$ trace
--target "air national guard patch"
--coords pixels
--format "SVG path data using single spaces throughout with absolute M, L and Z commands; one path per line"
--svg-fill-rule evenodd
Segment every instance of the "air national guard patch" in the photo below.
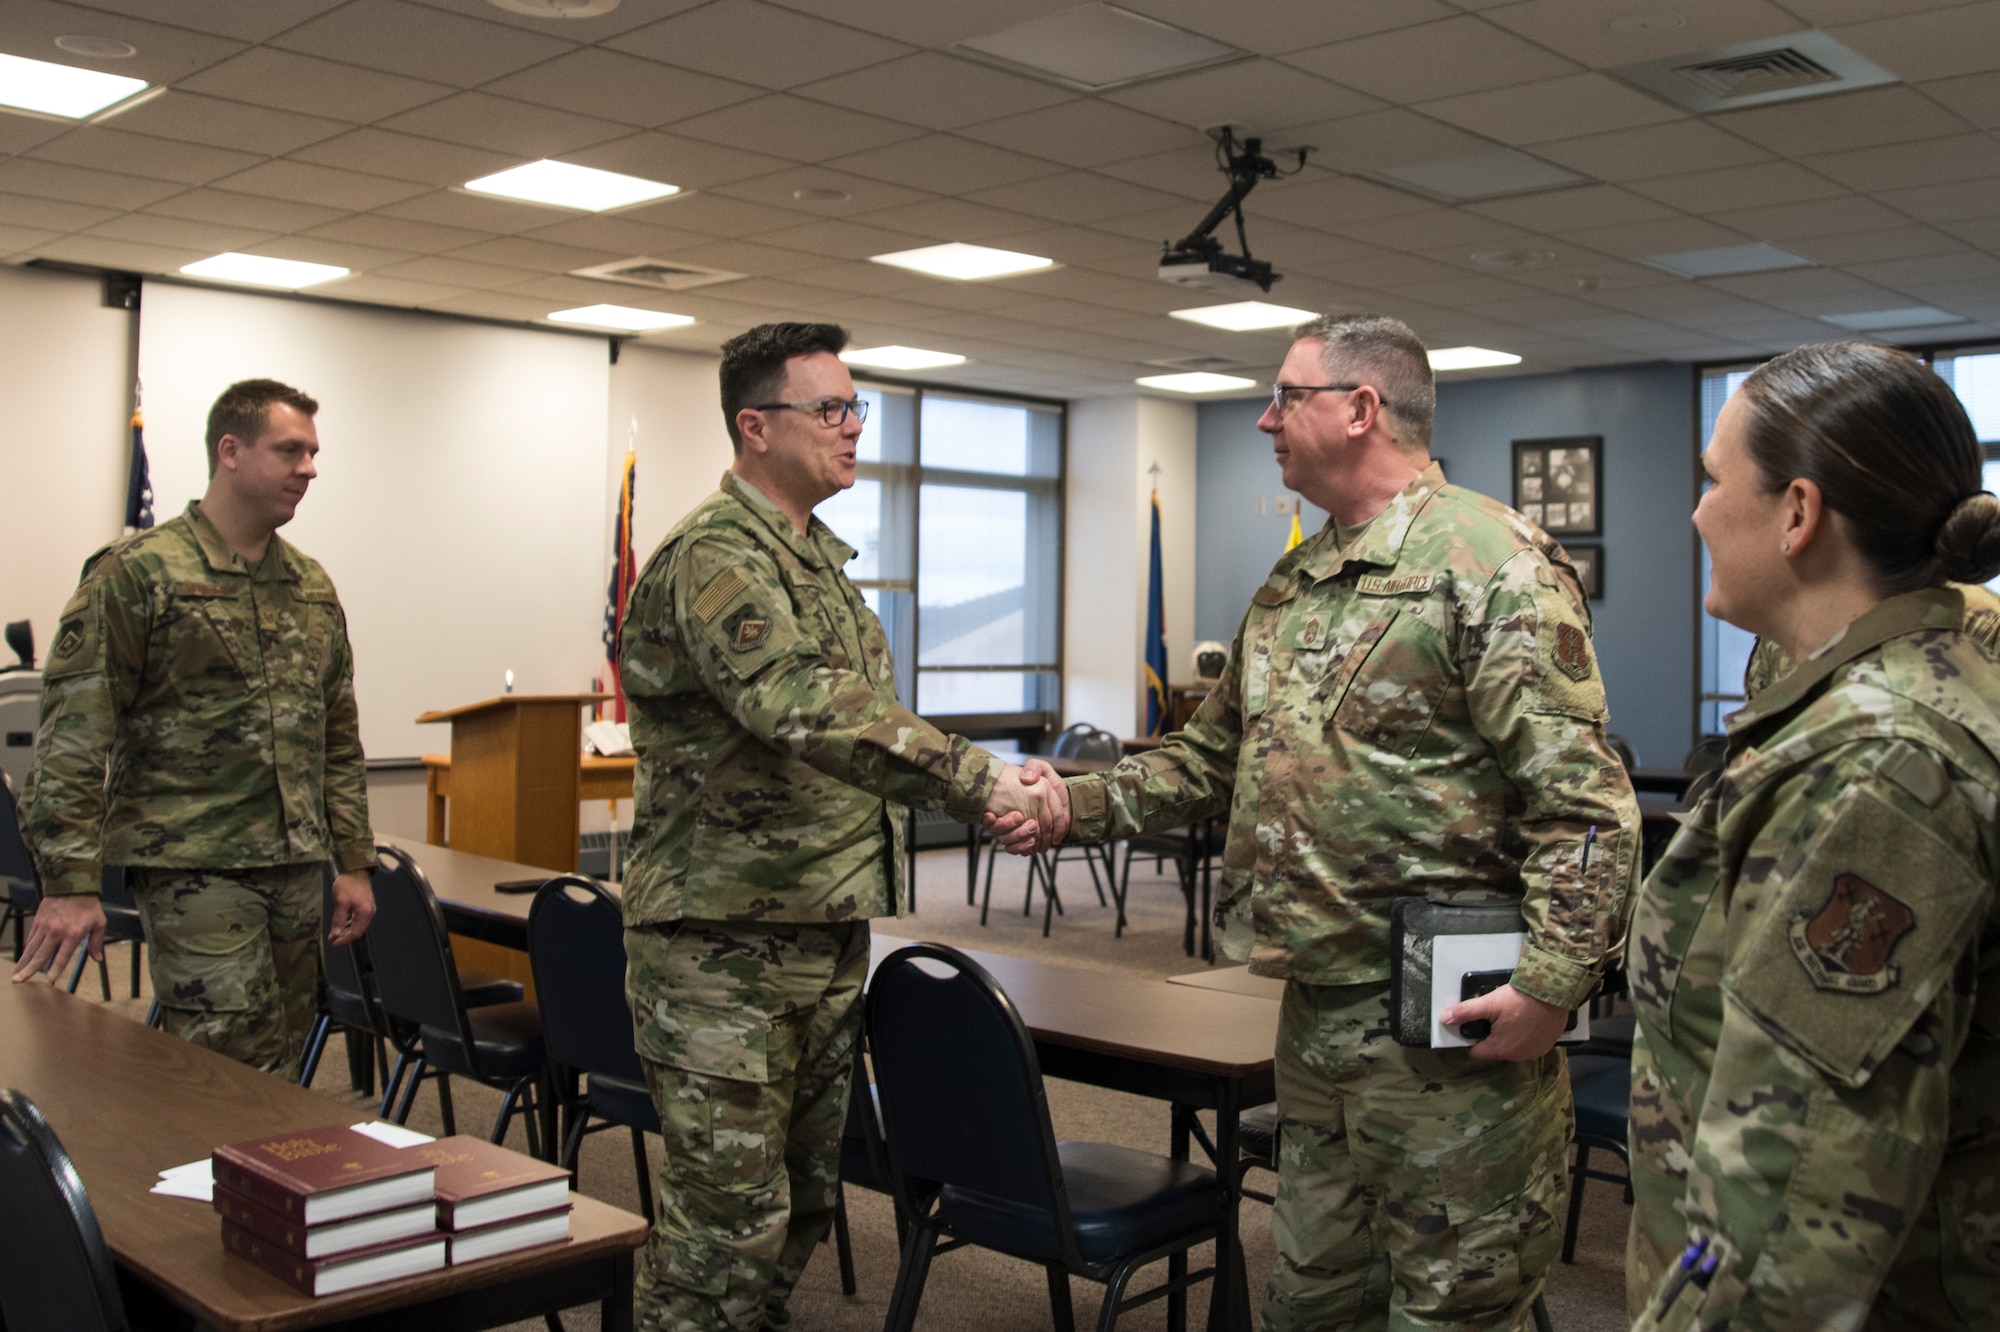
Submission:
M 1788 934 L 1791 947 L 1816 988 L 1851 994 L 1879 994 L 1897 985 L 1901 968 L 1889 960 L 1898 942 L 1916 926 L 1916 913 L 1905 903 L 1855 873 L 1837 873 L 1825 902 L 1815 911 L 1801 911 L 1791 921 Z
M 1582 629 L 1570 623 L 1561 623 L 1556 626 L 1556 639 L 1553 657 L 1556 665 L 1572 679 L 1581 681 L 1589 677 L 1592 668 L 1588 640 Z
M 738 649 L 747 649 L 761 644 L 770 632 L 771 623 L 768 619 L 750 618 L 739 621 L 736 626 L 732 645 Z

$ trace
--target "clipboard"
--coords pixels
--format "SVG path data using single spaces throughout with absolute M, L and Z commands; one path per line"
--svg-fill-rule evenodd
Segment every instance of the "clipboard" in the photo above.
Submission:
M 1469 973 L 1512 971 L 1527 936 L 1518 902 L 1445 903 L 1414 896 L 1396 899 L 1391 908 L 1391 981 L 1390 1000 L 1392 1036 L 1399 1044 L 1419 1048 L 1465 1048 L 1477 1042 L 1438 1021 L 1438 1014 L 1461 998 L 1459 981 Z M 1577 1043 L 1589 1039 L 1588 1010 L 1579 1008 L 1557 1043 Z

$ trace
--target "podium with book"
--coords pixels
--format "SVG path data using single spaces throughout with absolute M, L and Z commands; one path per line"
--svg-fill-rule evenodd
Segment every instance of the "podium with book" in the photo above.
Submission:
M 416 719 L 419 724 L 451 723 L 450 800 L 450 845 L 457 850 L 567 872 L 576 870 L 582 793 L 582 708 L 610 697 L 601 693 L 548 695 L 505 695 L 454 708 L 427 712 Z

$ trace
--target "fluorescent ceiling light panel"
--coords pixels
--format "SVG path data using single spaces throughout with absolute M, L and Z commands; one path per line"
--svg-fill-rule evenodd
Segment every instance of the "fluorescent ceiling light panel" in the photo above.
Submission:
M 1813 266 L 1814 261 L 1767 243 L 1757 243 L 1652 255 L 1640 258 L 1639 262 L 1682 277 L 1695 278 L 1726 276 Z
M 0 106 L 71 119 L 82 119 L 130 97 L 148 87 L 142 79 L 8 55 L 0 53 Z
M 1820 316 L 1823 321 L 1855 331 L 1879 331 L 1962 323 L 1966 321 L 1960 316 L 1933 307 L 1921 306 L 1853 312 Z
M 1045 75 L 1077 87 L 1096 91 L 1240 55 L 1236 48 L 1109 4 L 1092 3 L 1018 24 L 991 35 L 967 39 L 961 48 Z
M 1205 372 L 1187 372 L 1142 377 L 1134 381 L 1141 386 L 1186 394 L 1210 393 L 1254 387 L 1256 381 L 1249 378 Z
M 958 242 L 872 256 L 870 261 L 940 277 L 961 280 L 980 280 L 1054 268 L 1054 261 L 1047 258 Z
M 178 271 L 186 275 L 244 284 L 294 290 L 319 284 L 349 275 L 350 269 L 343 267 L 233 252 L 228 252 L 184 266 Z
M 906 371 L 932 369 L 964 364 L 968 358 L 962 355 L 898 345 L 887 345 L 871 348 L 854 349 L 840 353 L 839 359 L 847 364 L 879 369 Z
M 1447 201 L 1483 199 L 1537 191 L 1581 183 L 1586 177 L 1514 149 L 1497 149 L 1468 156 L 1431 160 L 1383 169 L 1373 173 L 1377 179 Z
M 593 212 L 601 212 L 671 196 L 681 192 L 677 186 L 613 172 L 545 159 L 466 182 L 466 190 L 529 202 Z
M 689 326 L 697 321 L 689 316 L 610 304 L 597 304 L 553 312 L 546 317 L 553 322 L 633 332 L 642 332 Z
M 1501 351 L 1469 346 L 1434 349 L 1428 352 L 1428 359 L 1433 371 L 1450 371 L 1515 365 L 1521 362 L 1522 356 Z
M 1227 304 L 1170 311 L 1171 317 L 1229 331 L 1253 331 L 1292 327 L 1315 318 L 1315 312 L 1258 301 L 1246 301 Z

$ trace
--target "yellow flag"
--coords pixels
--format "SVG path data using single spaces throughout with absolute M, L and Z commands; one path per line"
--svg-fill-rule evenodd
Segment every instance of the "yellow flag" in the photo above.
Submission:
M 1296 507 L 1292 514 L 1290 530 L 1285 549 L 1289 551 L 1303 542 L 1303 535 L 1298 512 Z

